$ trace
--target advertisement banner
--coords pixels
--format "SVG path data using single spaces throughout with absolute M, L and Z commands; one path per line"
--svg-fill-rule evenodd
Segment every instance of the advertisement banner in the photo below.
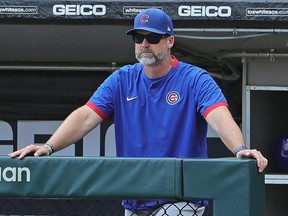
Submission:
M 248 1 L 244 0 L 238 1 L 187 1 L 177 1 L 173 0 L 159 1 L 114 1 L 109 1 L 105 0 L 99 1 L 90 0 L 72 1 L 51 0 L 35 1 L 36 0 L 25 1 L 7 0 L 0 3 L 0 19 L 12 19 L 18 18 L 22 20 L 28 19 L 43 20 L 96 20 L 100 22 L 113 20 L 113 23 L 117 23 L 122 20 L 132 20 L 137 13 L 144 9 L 151 7 L 156 7 L 162 9 L 170 15 L 173 20 L 194 20 L 217 21 L 238 21 L 242 22 L 249 21 L 274 21 L 284 22 L 288 20 L 288 13 L 287 0 L 283 1 Z

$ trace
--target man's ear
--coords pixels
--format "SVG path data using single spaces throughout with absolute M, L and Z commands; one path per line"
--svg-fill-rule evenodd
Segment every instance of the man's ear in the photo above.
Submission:
M 170 36 L 168 39 L 168 48 L 172 48 L 174 44 L 174 40 L 175 40 L 174 36 Z

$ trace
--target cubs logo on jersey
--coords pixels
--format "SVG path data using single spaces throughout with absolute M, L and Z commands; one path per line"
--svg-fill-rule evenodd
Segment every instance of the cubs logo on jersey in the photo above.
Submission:
M 166 100 L 169 105 L 174 105 L 178 103 L 180 99 L 180 97 L 179 93 L 175 91 L 172 91 L 168 93 L 166 97 Z

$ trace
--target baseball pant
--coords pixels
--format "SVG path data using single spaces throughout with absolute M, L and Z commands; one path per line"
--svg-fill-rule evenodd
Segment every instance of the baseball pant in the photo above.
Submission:
M 179 216 L 177 215 L 186 216 L 201 216 L 203 215 L 205 210 L 205 206 L 191 203 L 183 202 L 178 202 L 176 203 L 166 204 L 158 208 L 151 213 L 150 211 L 137 211 L 125 210 L 125 216 Z

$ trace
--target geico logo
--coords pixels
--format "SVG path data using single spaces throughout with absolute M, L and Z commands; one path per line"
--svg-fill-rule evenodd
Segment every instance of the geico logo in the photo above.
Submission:
M 7 167 L 3 169 L 3 171 L 2 172 L 2 167 L 0 167 L 0 181 L 13 182 L 21 182 L 23 181 L 30 182 L 30 169 L 26 167 Z
M 105 15 L 106 13 L 106 6 L 104 5 L 68 5 L 58 4 L 53 6 L 53 14 L 56 15 L 81 15 L 86 16 L 93 15 L 98 16 Z
M 178 11 L 179 16 L 185 16 L 204 17 L 218 17 L 216 16 L 223 17 L 227 17 L 231 16 L 231 7 L 227 6 L 218 6 L 220 7 L 214 6 L 179 6 Z

